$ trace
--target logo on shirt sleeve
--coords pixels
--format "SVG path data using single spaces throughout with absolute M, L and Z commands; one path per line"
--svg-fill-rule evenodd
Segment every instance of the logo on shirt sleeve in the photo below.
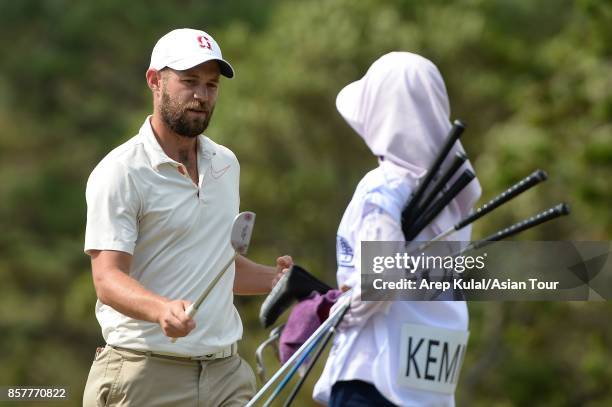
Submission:
M 344 237 L 337 235 L 337 256 L 338 266 L 353 267 L 353 250 L 348 241 Z

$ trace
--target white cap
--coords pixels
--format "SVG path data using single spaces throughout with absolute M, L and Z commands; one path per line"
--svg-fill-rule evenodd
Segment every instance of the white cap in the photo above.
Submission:
M 160 70 L 167 67 L 177 70 L 186 70 L 210 60 L 218 60 L 221 74 L 229 78 L 234 77 L 234 71 L 231 65 L 222 58 L 222 54 L 219 46 L 212 36 L 203 31 L 193 29 L 183 28 L 171 31 L 159 39 L 153 49 L 151 57 L 150 69 Z

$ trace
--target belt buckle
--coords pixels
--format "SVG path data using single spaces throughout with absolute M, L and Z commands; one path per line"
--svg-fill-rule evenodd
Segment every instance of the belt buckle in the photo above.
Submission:
M 237 349 L 237 345 L 238 344 L 234 343 L 228 346 L 227 346 L 218 352 L 206 354 L 202 356 L 194 357 L 191 359 L 195 360 L 206 361 L 224 358 L 231 357 L 234 353 L 234 349 Z
M 214 360 L 214 355 L 216 354 L 208 354 L 204 355 L 191 357 L 188 359 L 195 361 L 205 361 Z

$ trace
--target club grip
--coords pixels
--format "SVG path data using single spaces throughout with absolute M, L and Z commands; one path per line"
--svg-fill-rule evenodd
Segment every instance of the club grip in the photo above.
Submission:
M 561 216 L 568 215 L 570 211 L 569 205 L 565 203 L 561 203 L 536 215 L 499 231 L 489 236 L 477 243 L 474 247 L 475 249 L 483 246 L 489 242 L 498 241 L 514 235 L 528 229 Z
M 454 160 L 439 180 L 436 181 L 431 190 L 423 200 L 422 204 L 419 207 L 417 213 L 422 213 L 427 210 L 431 203 L 438 195 L 442 190 L 446 184 L 455 174 L 468 158 L 463 152 L 458 151 L 455 155 Z M 411 225 L 407 225 L 408 227 Z
M 404 231 L 406 241 L 411 241 L 432 221 L 433 221 L 444 208 L 475 178 L 475 174 L 470 170 L 464 170 L 454 183 L 451 186 L 446 193 L 433 203 L 431 207 L 427 211 L 417 218 L 410 230 Z
M 509 188 L 499 195 L 480 207 L 468 216 L 459 222 L 454 226 L 454 230 L 458 230 L 475 221 L 511 199 L 541 182 L 547 179 L 547 175 L 545 171 L 538 169 L 531 174 Z
M 192 318 L 196 312 L 196 307 L 195 309 L 194 304 L 190 304 L 186 310 L 186 312 L 185 312 L 188 317 Z
M 459 120 L 455 120 L 444 145 L 434 160 L 417 189 L 407 204 L 406 208 L 402 212 L 402 224 L 411 225 L 415 219 L 417 214 L 418 205 L 425 191 L 444 160 L 455 143 L 459 138 L 465 129 L 465 124 Z
M 194 304 L 190 304 L 186 310 L 185 312 L 188 317 L 193 317 L 197 310 L 194 306 Z M 174 343 L 177 341 L 177 338 L 173 338 L 172 337 L 171 342 Z

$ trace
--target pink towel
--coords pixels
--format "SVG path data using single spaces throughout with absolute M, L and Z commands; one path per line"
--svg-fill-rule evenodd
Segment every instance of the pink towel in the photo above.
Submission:
M 308 297 L 294 306 L 286 324 L 282 331 L 279 343 L 279 352 L 281 363 L 285 363 L 328 317 L 330 309 L 342 293 L 340 290 L 334 289 L 322 295 L 316 292 L 314 292 Z

